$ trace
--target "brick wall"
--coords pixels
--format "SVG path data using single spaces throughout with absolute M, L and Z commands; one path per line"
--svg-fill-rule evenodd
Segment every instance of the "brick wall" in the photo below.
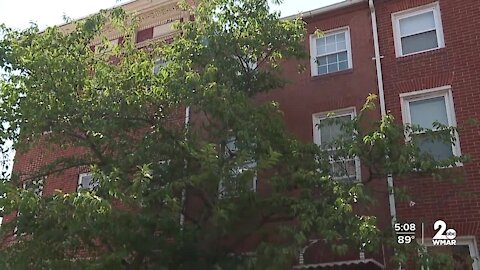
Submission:
M 284 114 L 285 122 L 289 131 L 305 142 L 313 143 L 313 133 L 312 114 L 337 110 L 355 106 L 358 113 L 364 104 L 369 93 L 378 94 L 375 62 L 372 58 L 374 54 L 370 12 L 367 1 L 357 5 L 305 19 L 307 23 L 307 36 L 318 30 L 327 31 L 348 26 L 350 30 L 353 68 L 348 70 L 315 77 L 311 76 L 310 64 L 309 60 L 301 61 L 288 61 L 282 66 L 286 75 L 290 82 L 285 88 L 270 92 L 266 95 L 259 96 L 258 100 L 262 102 L 273 100 L 278 102 Z M 371 191 L 377 202 L 365 211 L 369 214 L 377 216 L 380 227 L 385 228 L 390 226 L 390 220 L 386 179 L 378 179 L 366 185 Z M 353 252 L 345 256 L 329 256 L 325 249 L 318 247 L 312 247 L 306 255 L 306 263 L 328 262 L 346 260 L 358 260 L 359 252 Z M 372 118 L 379 118 L 381 112 L 375 111 L 370 113 Z M 302 73 L 298 73 L 299 63 L 308 68 Z M 374 258 L 383 263 L 382 255 L 375 254 Z M 305 43 L 307 51 L 310 51 L 308 37 Z M 362 177 L 367 178 L 366 170 L 362 170 Z
M 384 56 L 382 63 L 384 75 L 386 104 L 387 110 L 393 112 L 398 122 L 402 121 L 400 102 L 399 94 L 448 85 L 451 84 L 457 122 L 459 127 L 465 126 L 468 120 L 479 116 L 480 98 L 480 77 L 477 72 L 480 65 L 480 56 L 477 49 L 480 39 L 480 3 L 475 0 L 439 0 L 445 41 L 445 48 L 400 58 L 396 58 L 395 53 L 391 13 L 435 2 L 430 0 L 392 0 L 390 1 L 377 1 L 377 13 L 381 54 Z M 395 179 L 397 186 L 406 187 L 414 202 L 415 206 L 409 206 L 408 202 L 397 201 L 398 218 L 404 221 L 424 222 L 427 229 L 427 236 L 433 236 L 433 223 L 439 219 L 445 220 L 449 228 L 453 228 L 457 230 L 458 235 L 480 236 L 480 162 L 479 158 L 480 150 L 480 130 L 478 126 L 470 126 L 460 132 L 460 142 L 462 154 L 469 154 L 473 160 L 457 170 L 465 175 L 464 182 L 457 184 L 436 181 L 427 177 L 422 178 L 416 177 L 405 179 Z

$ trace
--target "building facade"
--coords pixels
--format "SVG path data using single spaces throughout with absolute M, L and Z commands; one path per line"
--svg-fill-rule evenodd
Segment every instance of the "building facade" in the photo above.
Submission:
M 478 117 L 477 107 L 480 108 L 480 76 L 476 73 L 480 65 L 480 56 L 475 48 L 480 44 L 480 3 L 475 0 L 349 0 L 301 14 L 307 25 L 306 47 L 310 53 L 310 61 L 287 61 L 283 67 L 291 83 L 285 87 L 255 98 L 260 102 L 275 100 L 279 103 L 289 130 L 304 142 L 325 143 L 326 138 L 316 126 L 330 113 L 334 112 L 336 117 L 352 118 L 361 109 L 369 93 L 379 94 L 380 100 L 379 110 L 371 113 L 371 117 L 379 119 L 382 114 L 390 111 L 398 123 L 413 124 L 430 127 L 434 121 L 459 128 L 458 142 L 453 145 L 438 142 L 422 145 L 428 151 L 441 158 L 464 154 L 471 156 L 471 161 L 446 170 L 458 170 L 464 177 L 463 182 L 454 184 L 417 176 L 407 179 L 383 179 L 369 183 L 377 203 L 370 210 L 378 219 L 380 228 L 390 228 L 393 217 L 399 222 L 415 222 L 418 228 L 423 224 L 425 245 L 432 245 L 432 239 L 438 232 L 434 224 L 440 220 L 440 228 L 456 230 L 457 246 L 429 247 L 433 250 L 440 249 L 452 255 L 460 269 L 480 270 L 480 261 L 471 259 L 479 256 L 477 239 L 480 235 L 480 127 L 468 125 L 469 121 Z M 141 14 L 136 39 L 139 48 L 151 42 L 170 39 L 177 33 L 170 28 L 174 21 L 194 19 L 176 6 L 176 1 L 158 0 L 150 1 L 138 0 L 125 4 L 122 8 Z M 318 239 L 312 239 L 311 244 L 303 250 L 295 268 L 320 269 L 393 269 L 389 261 L 393 251 L 386 249 L 374 254 L 357 253 L 340 256 L 329 254 Z M 57 188 L 69 193 L 92 183 L 86 168 L 72 168 L 62 174 L 45 178 L 40 192 L 45 196 L 51 195 Z M 37 170 L 56 156 L 73 155 L 81 149 L 44 149 L 40 146 L 25 153 L 16 153 L 14 172 L 28 173 Z M 367 176 L 358 160 L 351 160 L 347 177 L 360 181 Z M 392 184 L 407 190 L 412 200 L 402 202 L 388 191 Z M 113 31 L 107 35 L 113 44 L 121 42 L 121 36 Z M 303 74 L 296 71 L 300 63 L 308 68 Z M 317 29 L 325 33 L 322 37 L 315 35 Z
M 477 258 L 472 268 L 467 263 L 461 264 L 462 258 L 478 257 L 478 240 L 480 232 L 479 161 L 479 127 L 468 123 L 473 119 L 477 119 L 479 115 L 477 109 L 479 105 L 478 94 L 479 84 L 478 67 L 480 59 L 476 49 L 479 43 L 480 33 L 478 29 L 480 17 L 477 12 L 480 8 L 480 2 L 468 0 L 448 0 L 432 1 L 417 0 L 413 1 L 377 1 L 378 27 L 385 93 L 386 106 L 399 122 L 423 125 L 431 125 L 432 120 L 460 128 L 456 145 L 439 144 L 426 146 L 432 149 L 437 157 L 447 157 L 453 155 L 468 155 L 472 161 L 444 170 L 457 170 L 464 176 L 458 184 L 426 178 L 396 179 L 394 185 L 405 188 L 411 196 L 411 202 L 397 202 L 397 216 L 399 220 L 425 224 L 425 244 L 432 245 L 431 239 L 437 232 L 433 226 L 439 219 L 446 223 L 446 229 L 455 229 L 457 234 L 457 247 L 431 248 L 448 250 L 457 260 L 460 269 L 480 269 L 480 265 Z

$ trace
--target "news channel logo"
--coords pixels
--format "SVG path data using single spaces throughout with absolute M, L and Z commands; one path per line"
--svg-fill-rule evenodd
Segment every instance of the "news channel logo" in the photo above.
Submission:
M 437 246 L 452 246 L 456 245 L 456 238 L 457 234 L 456 230 L 452 228 L 448 228 L 446 222 L 442 220 L 438 220 L 433 224 L 433 228 L 436 234 L 432 238 L 432 245 Z M 406 223 L 395 223 L 394 228 L 398 244 L 410 244 L 416 239 L 416 235 L 417 227 L 414 222 L 408 222 Z M 424 222 L 421 225 L 421 243 L 425 245 L 424 228 Z
M 442 220 L 438 220 L 434 223 L 433 227 L 436 232 L 432 239 L 432 244 L 436 246 L 444 245 L 448 246 L 452 246 L 457 244 L 455 239 L 457 235 L 457 234 L 456 230 L 452 228 L 448 228 L 446 222 Z

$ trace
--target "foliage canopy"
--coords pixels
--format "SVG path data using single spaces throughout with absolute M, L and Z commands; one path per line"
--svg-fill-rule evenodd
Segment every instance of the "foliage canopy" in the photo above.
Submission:
M 33 171 L 17 171 L 0 186 L 5 195 L 0 199 L 4 214 L 19 212 L 18 218 L 1 227 L 3 235 L 15 243 L 1 250 L 0 264 L 3 269 L 279 269 L 295 262 L 300 250 L 313 238 L 321 238 L 332 244 L 336 251 L 345 252 L 348 248 L 374 250 L 382 239 L 373 216 L 353 210 L 358 203 L 372 201 L 364 182 L 336 181 L 330 171 L 332 152 L 313 144 L 301 142 L 286 131 L 278 104 L 253 102 L 255 96 L 284 86 L 287 82 L 281 68 L 282 61 L 306 57 L 304 23 L 300 20 L 280 20 L 278 13 L 271 13 L 266 0 L 206 0 L 190 11 L 195 15 L 195 22 L 184 22 L 178 25 L 182 32 L 171 44 L 155 43 L 138 50 L 134 42 L 135 17 L 118 10 L 104 11 L 76 23 L 76 28 L 68 34 L 55 26 L 41 32 L 35 27 L 20 31 L 1 26 L 0 65 L 6 73 L 0 81 L 0 116 L 4 124 L 0 127 L 2 143 L 11 139 L 18 154 L 37 148 L 45 152 L 62 153 Z M 387 174 L 406 175 L 419 168 L 423 173 L 436 174 L 438 162 L 430 158 L 419 158 L 420 152 L 415 144 L 403 145 L 403 127 L 396 126 L 391 115 L 377 122 L 368 121 L 376 99 L 371 95 L 365 107 L 355 120 L 341 125 L 345 135 L 334 142 L 337 158 L 359 157 L 372 181 Z M 91 170 L 99 184 L 96 189 L 68 193 L 60 190 L 41 197 L 32 190 L 21 188 L 21 182 L 60 176 L 68 170 L 80 167 Z M 105 25 L 113 25 L 124 34 L 122 45 L 110 47 L 108 40 L 99 38 Z M 167 62 L 157 73 L 152 73 L 156 58 Z M 265 188 L 252 192 L 250 184 L 254 178 Z M 447 131 L 447 140 L 454 140 L 455 129 L 440 127 Z M 186 125 L 183 114 L 187 107 L 191 117 Z M 453 164 L 461 159 L 453 158 L 444 162 Z M 102 40 L 94 51 L 90 45 Z M 68 154 L 68 149 L 75 149 L 75 155 Z M 255 256 L 246 255 L 245 251 L 253 251 Z M 10 237 L 16 227 L 17 237 Z M 253 249 L 244 249 L 253 243 Z

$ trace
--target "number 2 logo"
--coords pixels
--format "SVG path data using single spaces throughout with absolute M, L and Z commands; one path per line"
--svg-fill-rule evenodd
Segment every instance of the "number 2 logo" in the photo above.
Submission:
M 447 239 L 446 235 L 444 234 L 446 230 L 447 226 L 445 222 L 442 220 L 437 220 L 434 224 L 434 230 L 438 231 L 437 232 L 433 238 L 434 239 Z
M 440 240 L 448 240 L 455 239 L 456 237 L 456 231 L 453 229 L 448 229 L 447 231 L 447 226 L 445 221 L 441 220 L 437 220 L 434 224 L 434 230 L 438 231 L 437 232 L 433 238 L 433 239 Z

